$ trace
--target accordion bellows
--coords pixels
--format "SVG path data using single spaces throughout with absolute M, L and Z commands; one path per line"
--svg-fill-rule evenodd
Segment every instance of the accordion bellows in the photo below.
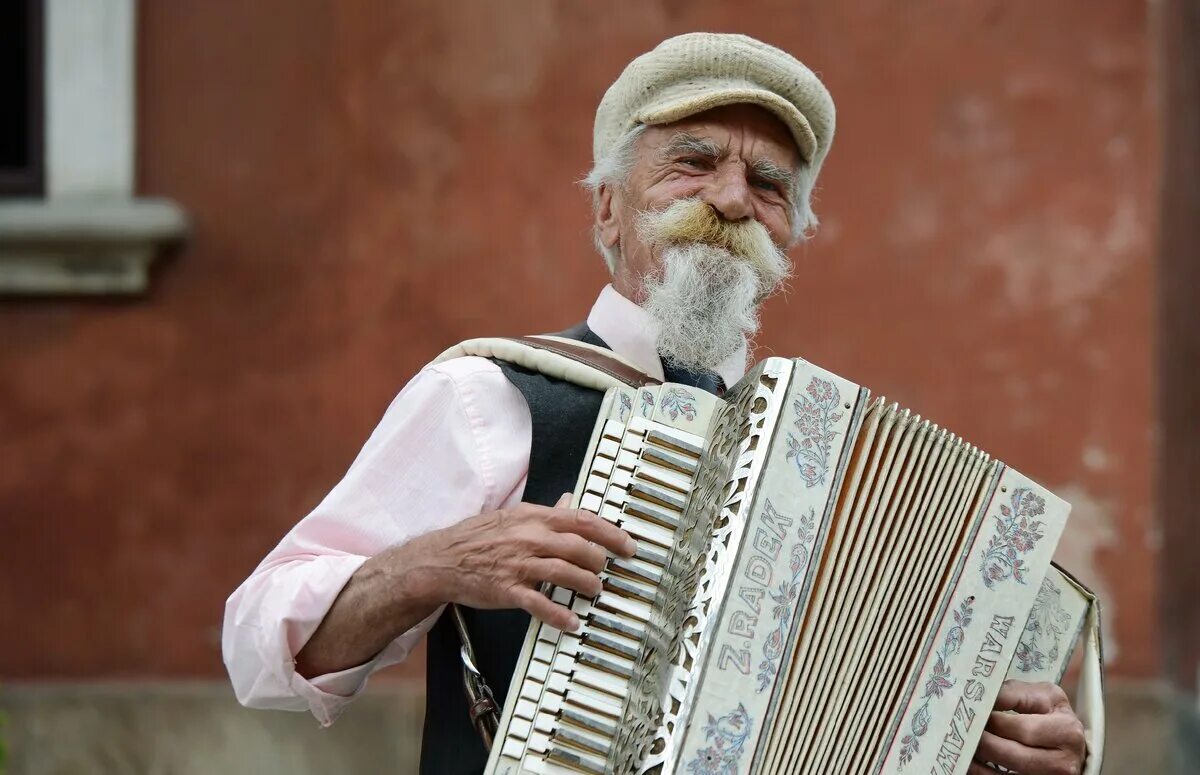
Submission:
M 805 361 L 772 358 L 760 363 L 722 398 L 679 385 L 608 390 L 575 493 L 575 503 L 623 526 L 639 544 L 635 559 L 611 561 L 602 575 L 604 592 L 592 600 L 555 587 L 547 592 L 580 615 L 582 631 L 568 634 L 534 621 L 518 664 L 489 761 L 488 773 L 523 773 L 965 773 L 1004 678 L 1059 680 L 1089 611 L 1090 594 L 1049 562 L 1069 513 L 1069 504 L 955 435 Z

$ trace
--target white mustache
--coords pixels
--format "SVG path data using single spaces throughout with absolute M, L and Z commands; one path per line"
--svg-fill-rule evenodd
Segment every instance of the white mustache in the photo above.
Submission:
M 748 262 L 760 278 L 759 301 L 774 292 L 790 273 L 791 263 L 785 253 L 773 242 L 767 229 L 756 220 L 732 222 L 721 219 L 712 207 L 697 198 L 675 200 L 669 207 L 660 211 L 644 211 L 638 215 L 637 226 L 639 236 L 647 245 L 664 250 L 669 247 L 698 243 L 723 249 L 731 259 Z

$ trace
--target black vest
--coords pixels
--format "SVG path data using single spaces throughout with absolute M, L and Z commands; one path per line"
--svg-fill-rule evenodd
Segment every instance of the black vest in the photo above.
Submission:
M 533 420 L 528 478 L 522 501 L 551 506 L 564 494 L 573 490 L 603 398 L 604 393 L 565 382 L 501 361 L 496 361 L 506 378 L 525 396 Z M 463 686 L 459 638 L 450 616 L 442 615 L 428 636 L 426 675 L 426 705 L 420 766 L 421 775 L 478 775 L 486 765 L 487 754 L 475 728 L 471 725 Z M 462 607 L 480 670 L 491 688 L 499 705 L 503 706 L 531 618 L 524 610 L 478 610 Z M 599 346 L 608 347 L 582 323 L 559 335 Z

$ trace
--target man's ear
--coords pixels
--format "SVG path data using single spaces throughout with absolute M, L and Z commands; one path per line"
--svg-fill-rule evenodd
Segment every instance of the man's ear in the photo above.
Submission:
M 616 213 L 619 202 L 615 201 L 619 194 L 611 184 L 607 183 L 601 183 L 597 191 L 597 205 L 595 211 L 595 223 L 597 234 L 601 243 L 607 248 L 612 249 L 620 242 L 620 225 Z

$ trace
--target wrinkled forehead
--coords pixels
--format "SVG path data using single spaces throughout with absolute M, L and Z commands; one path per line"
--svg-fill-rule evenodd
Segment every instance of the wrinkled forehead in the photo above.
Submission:
M 736 155 L 748 161 L 767 160 L 787 170 L 797 169 L 804 160 L 789 129 L 771 112 L 755 105 L 731 105 L 713 109 L 667 124 L 646 126 L 641 141 L 642 148 L 653 152 L 670 153 L 693 145 L 697 151 L 704 149 L 719 156 Z

